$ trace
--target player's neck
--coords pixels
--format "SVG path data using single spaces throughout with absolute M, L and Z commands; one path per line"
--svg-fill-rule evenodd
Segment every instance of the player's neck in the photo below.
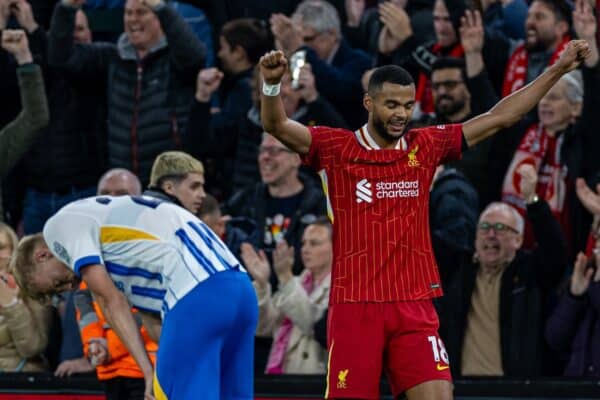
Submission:
M 367 125 L 368 133 L 378 146 L 382 149 L 396 149 L 401 138 L 391 140 L 391 141 L 383 137 L 379 132 L 372 122 L 373 121 L 369 121 Z
M 268 189 L 270 196 L 276 198 L 280 198 L 289 197 L 297 194 L 301 192 L 303 188 L 303 183 L 296 177 L 298 176 L 293 176 L 281 182 L 273 183 L 268 185 Z

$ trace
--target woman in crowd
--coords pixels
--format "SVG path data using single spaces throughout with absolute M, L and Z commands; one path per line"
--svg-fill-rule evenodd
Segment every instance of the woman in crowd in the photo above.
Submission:
M 33 300 L 20 298 L 18 286 L 9 270 L 9 263 L 13 252 L 17 245 L 17 236 L 9 226 L 0 222 L 0 372 L 31 372 L 46 371 L 48 367 L 44 358 L 43 353 L 48 341 L 48 329 L 51 315 L 50 308 L 42 305 Z
M 248 242 L 242 245 L 241 257 L 253 278 L 259 304 L 259 320 L 257 328 L 257 336 L 273 336 L 273 342 L 265 370 L 266 374 L 325 374 L 327 359 L 326 350 L 314 339 L 314 323 L 320 319 L 327 307 L 329 297 L 332 256 L 331 226 L 327 219 L 319 219 L 306 227 L 303 235 L 301 256 L 305 269 L 298 277 L 291 274 L 294 261 L 294 250 L 283 241 L 279 243 L 273 255 L 273 268 L 279 281 L 279 289 L 273 295 L 269 281 L 271 267 L 263 251 L 257 253 Z

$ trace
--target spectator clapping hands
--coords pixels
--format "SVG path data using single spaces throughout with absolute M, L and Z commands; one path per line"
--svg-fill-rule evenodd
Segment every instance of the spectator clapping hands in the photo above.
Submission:
M 288 246 L 287 242 L 285 240 L 281 240 L 277 245 L 273 253 L 273 266 L 279 282 L 281 286 L 288 282 L 289 280 L 293 278 L 293 274 L 292 270 L 294 263 L 294 249 L 292 246 Z
M 461 44 L 466 54 L 467 53 L 479 53 L 482 51 L 484 43 L 484 29 L 480 13 L 477 11 L 471 11 L 467 10 L 461 19 L 460 34 Z
M 247 270 L 258 285 L 263 288 L 268 285 L 270 276 L 270 267 L 269 262 L 263 250 L 256 251 L 250 243 L 242 243 L 240 248 L 241 252 L 241 257 Z
M 365 0 L 345 0 L 345 6 L 347 18 L 347 26 L 355 28 L 359 26 L 363 14 L 365 9 Z
M 581 296 L 587 292 L 592 278 L 594 282 L 600 281 L 600 269 L 596 268 L 596 270 L 588 267 L 588 258 L 583 253 L 579 253 L 576 260 L 570 283 L 570 293 L 574 296 Z
M 273 14 L 270 19 L 271 30 L 275 38 L 276 47 L 287 55 L 289 55 L 304 45 L 303 36 L 300 27 L 292 21 L 292 19 L 282 14 Z
M 401 46 L 413 33 L 410 18 L 404 9 L 388 1 L 379 5 L 379 10 L 380 20 L 384 25 L 379 35 L 379 51 L 384 54 L 389 54 Z
M 578 178 L 576 182 L 576 191 L 579 199 L 588 211 L 595 216 L 600 216 L 600 184 L 598 184 L 596 188 L 597 192 L 594 192 L 588 187 L 583 178 Z

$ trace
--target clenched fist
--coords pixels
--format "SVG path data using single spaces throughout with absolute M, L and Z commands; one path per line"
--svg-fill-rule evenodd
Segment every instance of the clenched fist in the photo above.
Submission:
M 590 55 L 591 51 L 589 44 L 586 40 L 571 40 L 563 51 L 559 59 L 555 64 L 557 67 L 561 69 L 563 73 L 567 73 L 575 69 Z
M 288 66 L 288 62 L 282 51 L 272 51 L 262 56 L 259 62 L 261 73 L 265 82 L 272 85 L 280 83 L 283 76 L 287 70 Z
M 18 64 L 20 65 L 32 62 L 32 56 L 30 51 L 27 37 L 25 31 L 21 29 L 17 30 L 2 30 L 2 48 L 13 55 L 17 61 Z
M 211 96 L 219 87 L 222 80 L 224 76 L 223 72 L 214 67 L 210 68 L 202 69 L 197 76 L 196 89 L 195 97 L 198 102 L 205 103 L 209 102 Z
M 516 172 L 521 176 L 520 185 L 520 192 L 526 202 L 530 202 L 533 198 L 536 193 L 536 191 L 538 180 L 538 174 L 536 170 L 533 165 L 529 164 L 523 164 L 518 167 Z

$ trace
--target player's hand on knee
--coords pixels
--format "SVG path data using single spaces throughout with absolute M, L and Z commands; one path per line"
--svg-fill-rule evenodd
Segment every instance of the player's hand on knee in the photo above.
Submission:
M 281 80 L 287 69 L 288 62 L 282 51 L 270 51 L 261 57 L 259 62 L 260 70 L 264 80 L 268 84 L 277 84 L 281 82 Z

